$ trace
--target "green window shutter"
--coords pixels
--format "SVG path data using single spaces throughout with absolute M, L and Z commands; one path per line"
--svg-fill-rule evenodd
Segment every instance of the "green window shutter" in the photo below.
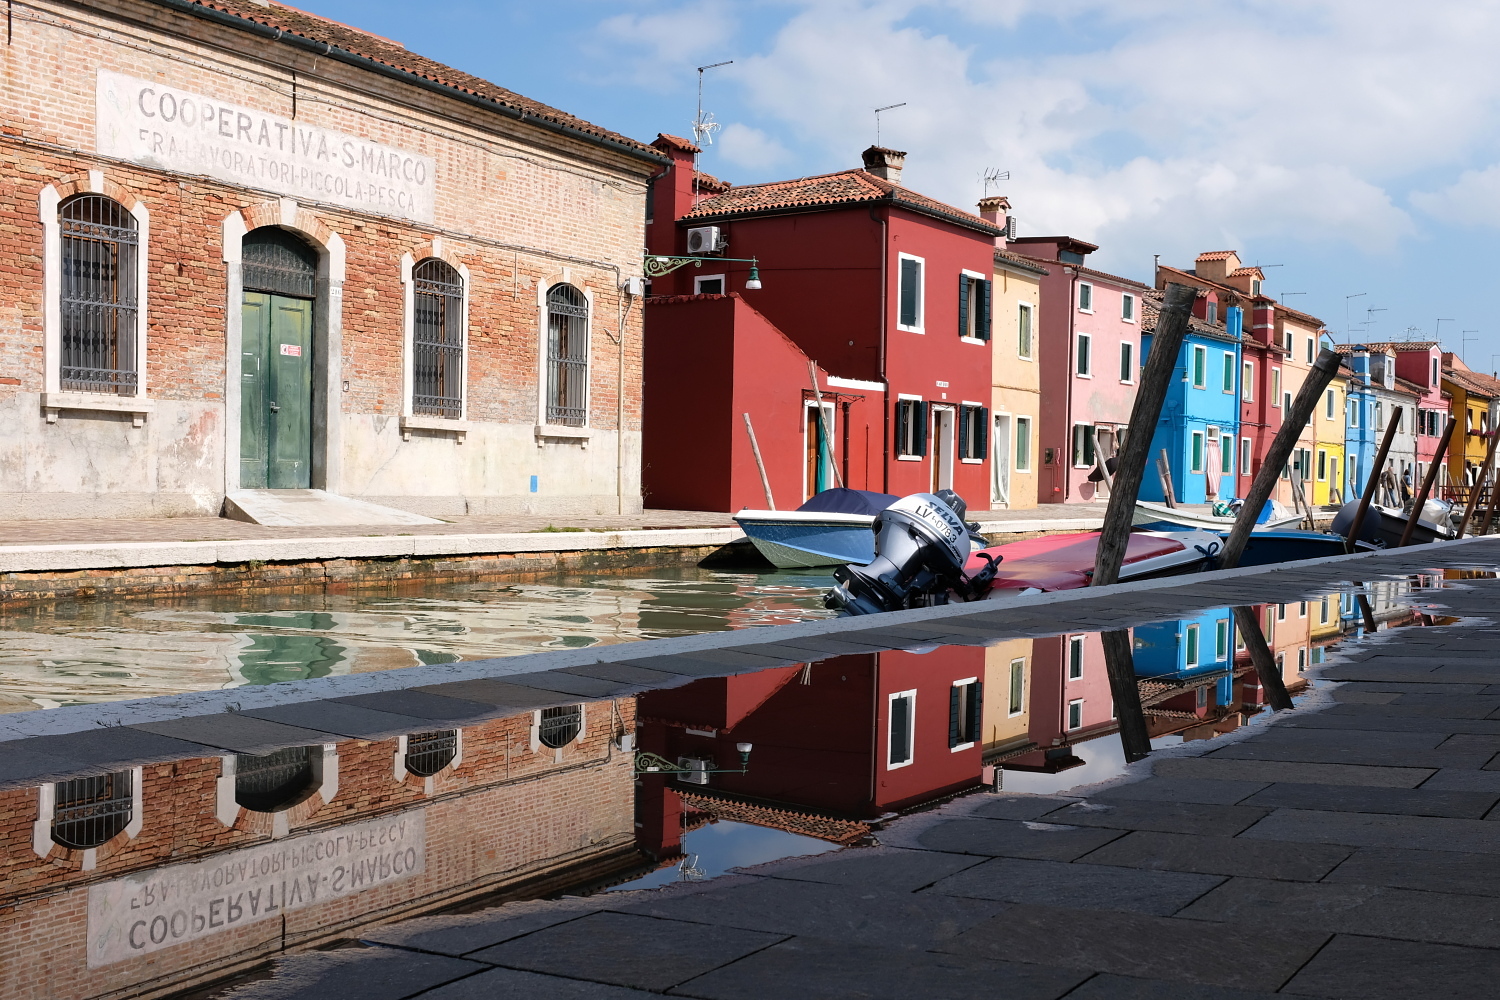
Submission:
M 978 453 L 975 457 L 983 460 L 988 458 L 988 447 L 991 424 L 989 407 L 979 407 L 978 412 L 978 427 L 976 437 L 976 441 Z
M 970 441 L 971 420 L 973 408 L 961 404 L 958 411 L 959 423 L 958 431 L 959 453 L 959 458 L 970 458 L 975 457 L 971 454 Z
M 950 688 L 950 719 L 948 744 L 950 748 L 957 746 L 960 742 L 960 717 L 961 691 L 960 687 L 955 685 Z
M 967 728 L 970 739 L 975 742 L 979 742 L 981 738 L 982 708 L 982 682 L 976 682 L 970 685 L 971 694 L 968 707 L 969 711 L 968 727 Z
M 916 454 L 924 458 L 928 452 L 928 437 L 929 433 L 928 420 L 928 404 L 924 401 L 913 401 L 912 408 L 912 417 L 916 424 L 915 431 L 915 439 L 917 446 Z
M 918 298 L 918 279 L 920 271 L 918 261 L 903 259 L 900 261 L 899 278 L 899 300 L 898 321 L 901 326 L 917 326 Z
M 961 337 L 968 336 L 969 332 L 969 284 L 971 279 L 967 275 L 959 274 L 958 329 Z
M 910 401 L 898 400 L 896 407 L 895 434 L 896 442 L 896 451 L 898 455 L 906 454 L 905 448 L 908 437 L 908 428 L 910 424 Z
M 993 281 L 988 279 L 981 282 L 981 319 L 977 333 L 980 339 L 987 341 L 991 339 L 992 325 L 992 289 Z

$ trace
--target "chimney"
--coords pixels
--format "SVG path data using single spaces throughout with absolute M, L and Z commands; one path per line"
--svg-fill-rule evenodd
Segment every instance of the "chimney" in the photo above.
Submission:
M 864 169 L 872 174 L 893 184 L 900 184 L 903 165 L 906 154 L 905 152 L 877 146 L 871 146 L 862 153 Z
M 1008 212 L 1011 206 L 1007 198 L 1003 196 L 991 196 L 981 199 L 978 204 L 979 217 L 983 220 L 1000 229 L 1008 231 Z M 997 246 L 1003 248 L 1008 239 L 1004 237 L 997 237 L 995 241 Z

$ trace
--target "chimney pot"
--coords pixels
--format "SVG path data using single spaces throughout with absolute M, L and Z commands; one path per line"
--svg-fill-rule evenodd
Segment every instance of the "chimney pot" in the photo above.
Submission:
M 862 153 L 864 167 L 868 172 L 893 184 L 900 184 L 906 152 L 872 145 Z

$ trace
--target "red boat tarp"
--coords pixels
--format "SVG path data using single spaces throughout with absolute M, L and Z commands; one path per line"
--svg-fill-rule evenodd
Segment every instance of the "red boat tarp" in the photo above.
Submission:
M 1086 587 L 1095 565 L 1099 532 L 1046 536 L 1009 543 L 981 550 L 985 554 L 1004 556 L 993 585 L 995 590 L 1030 588 L 1051 591 Z M 1176 539 L 1137 532 L 1131 534 L 1123 564 L 1128 564 L 1181 551 L 1184 544 Z M 965 570 L 971 575 L 986 564 L 976 551 L 969 559 Z

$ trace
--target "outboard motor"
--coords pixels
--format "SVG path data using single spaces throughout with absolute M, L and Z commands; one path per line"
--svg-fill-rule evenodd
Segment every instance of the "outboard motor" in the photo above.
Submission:
M 962 519 L 963 501 L 950 491 L 942 491 L 957 501 L 958 511 L 942 496 L 923 492 L 905 497 L 878 514 L 871 528 L 875 533 L 875 559 L 866 566 L 842 566 L 833 570 L 837 585 L 825 598 L 825 606 L 852 615 L 869 614 L 947 603 L 950 590 L 967 599 L 973 588 L 963 575 L 970 552 L 969 529 Z

